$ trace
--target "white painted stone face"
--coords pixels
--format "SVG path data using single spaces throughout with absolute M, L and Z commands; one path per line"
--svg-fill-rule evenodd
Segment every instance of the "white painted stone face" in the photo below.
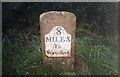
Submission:
M 45 55 L 49 57 L 70 57 L 71 55 L 71 35 L 67 33 L 65 29 L 61 26 L 57 26 L 53 27 L 53 28 L 49 33 L 45 35 Z

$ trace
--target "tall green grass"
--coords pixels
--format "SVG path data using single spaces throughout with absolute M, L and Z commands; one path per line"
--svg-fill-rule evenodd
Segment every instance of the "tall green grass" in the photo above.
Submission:
M 76 43 L 76 52 L 77 54 L 85 57 L 87 61 L 88 65 L 89 68 L 91 73 L 94 75 L 111 75 L 118 74 L 118 55 L 117 51 L 116 47 L 117 49 L 117 44 L 115 43 L 112 44 L 114 45 L 106 45 L 105 40 L 109 40 L 109 38 L 102 37 L 98 38 L 93 38 L 89 36 L 83 36 L 79 38 L 77 38 Z M 116 40 L 116 38 L 111 39 L 114 40 Z
M 57 70 L 56 70 L 49 68 L 44 67 L 44 66 L 42 62 L 42 56 L 41 45 L 40 36 L 38 35 L 34 35 L 34 38 L 31 40 L 27 40 L 26 36 L 22 34 L 20 34 L 12 35 L 14 33 L 10 33 L 11 35 L 3 35 L 2 42 L 3 45 L 2 50 L 2 59 L 3 67 L 3 74 L 6 75 L 44 75 L 77 75 L 78 73 L 76 70 L 76 68 L 74 71 L 64 72 Z M 76 38 L 75 55 L 76 54 L 80 56 L 84 56 L 88 65 L 88 67 L 92 75 L 116 75 L 118 72 L 118 61 L 117 46 L 117 42 L 118 38 L 114 37 L 101 37 L 95 38 L 87 35 L 81 34 L 82 32 L 78 30 L 77 31 L 78 36 Z

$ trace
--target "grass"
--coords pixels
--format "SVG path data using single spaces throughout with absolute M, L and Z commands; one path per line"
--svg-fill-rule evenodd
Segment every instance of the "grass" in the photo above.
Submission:
M 76 70 L 67 72 L 63 72 L 58 70 L 56 70 L 49 68 L 44 67 L 44 66 L 42 62 L 42 55 L 40 43 L 41 43 L 39 35 L 34 35 L 33 39 L 32 40 L 28 40 L 25 35 L 21 34 L 17 35 L 12 35 L 14 33 L 10 33 L 11 35 L 3 35 L 2 41 L 3 47 L 2 46 L 3 68 L 3 74 L 6 75 L 42 75 L 46 76 L 47 75 L 77 75 L 78 73 Z M 110 36 L 111 37 L 100 37 L 96 38 L 86 35 L 81 34 L 80 35 L 81 31 L 77 30 L 77 34 L 80 36 L 76 37 L 76 44 L 75 53 L 80 56 L 84 56 L 88 65 L 88 67 L 92 75 L 116 75 L 118 72 L 118 62 L 117 45 L 117 40 L 118 38 Z

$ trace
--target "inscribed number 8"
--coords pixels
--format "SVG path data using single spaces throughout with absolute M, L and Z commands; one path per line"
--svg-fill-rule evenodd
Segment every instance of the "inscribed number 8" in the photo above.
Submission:
M 59 27 L 55 30 L 57 30 L 56 34 L 59 35 L 61 34 L 61 30 L 60 32 L 61 28 Z

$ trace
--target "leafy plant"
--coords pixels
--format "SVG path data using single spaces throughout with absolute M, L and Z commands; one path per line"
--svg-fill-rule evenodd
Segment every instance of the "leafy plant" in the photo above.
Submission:
M 2 54 L 3 60 L 3 74 L 6 75 L 43 75 L 47 76 L 48 75 L 62 75 L 67 76 L 65 75 L 72 76 L 77 75 L 80 73 L 77 71 L 81 70 L 82 71 L 84 69 L 74 69 L 74 72 L 68 71 L 69 72 L 64 72 L 57 70 L 49 68 L 44 67 L 44 65 L 42 62 L 42 58 L 41 43 L 39 35 L 34 35 L 32 38 L 32 40 L 26 40 L 31 37 L 26 37 L 26 35 L 19 34 L 17 35 L 11 35 L 15 33 L 11 31 L 11 34 L 9 35 L 3 35 L 2 41 L 3 45 L 2 51 L 3 55 Z M 118 56 L 116 48 L 117 38 L 115 37 L 99 37 L 95 38 L 87 35 L 80 35 L 78 34 L 82 32 L 79 29 L 76 31 L 79 36 L 76 37 L 76 41 L 75 52 L 76 55 L 84 57 L 90 71 L 92 75 L 114 75 L 118 74 Z M 80 63 L 79 67 L 81 65 Z M 81 57 L 77 57 L 79 58 Z

